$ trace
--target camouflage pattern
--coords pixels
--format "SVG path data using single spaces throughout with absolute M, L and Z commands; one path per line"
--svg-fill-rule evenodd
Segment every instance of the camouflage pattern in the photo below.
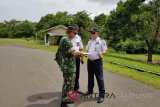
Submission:
M 71 42 L 68 37 L 63 37 L 60 42 L 60 49 L 63 61 L 62 60 L 61 71 L 64 73 L 73 72 L 77 72 L 75 71 L 76 67 L 75 57 L 74 57 L 67 51 L 72 48 L 73 48 L 73 46 Z
M 63 73 L 64 83 L 63 82 L 62 92 L 62 96 L 61 101 L 64 102 L 68 102 L 70 98 L 69 98 L 66 96 L 73 92 L 75 83 L 75 79 L 76 75 L 75 73 Z
M 60 42 L 60 49 L 63 61 L 62 60 L 62 65 L 60 66 L 62 73 L 63 71 L 64 84 L 63 82 L 62 93 L 62 102 L 66 102 L 70 99 L 66 96 L 69 94 L 73 91 L 75 82 L 76 72 L 76 63 L 75 59 L 68 51 L 73 48 L 72 44 L 68 37 L 66 36 L 67 37 L 63 37 Z

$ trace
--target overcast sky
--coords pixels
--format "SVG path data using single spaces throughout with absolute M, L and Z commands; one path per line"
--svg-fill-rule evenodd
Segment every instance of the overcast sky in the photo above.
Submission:
M 66 11 L 72 14 L 76 13 L 77 11 L 81 11 L 85 10 L 89 13 L 93 13 L 91 14 L 91 18 L 102 13 L 109 14 L 109 13 L 112 9 L 116 8 L 116 5 L 119 0 L 0 0 L 0 21 L 8 20 L 13 19 L 23 20 L 27 19 L 31 21 L 39 21 L 42 16 L 44 16 L 49 13 L 54 13 L 54 14 L 59 11 Z

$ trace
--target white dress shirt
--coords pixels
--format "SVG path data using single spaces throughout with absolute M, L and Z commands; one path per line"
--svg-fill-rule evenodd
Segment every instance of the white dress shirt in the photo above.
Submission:
M 99 37 L 98 36 L 96 40 L 91 40 L 89 41 L 86 49 L 88 53 L 91 53 L 88 55 L 88 59 L 93 60 L 100 59 L 101 57 L 100 58 L 100 53 L 108 50 L 108 48 L 107 48 L 105 40 L 104 40 Z
M 83 46 L 81 38 L 77 33 L 75 36 L 71 41 L 72 44 L 75 50 L 78 51 L 84 48 L 83 47 Z

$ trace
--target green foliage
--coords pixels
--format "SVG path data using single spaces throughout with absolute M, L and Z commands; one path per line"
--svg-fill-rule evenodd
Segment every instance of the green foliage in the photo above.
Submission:
M 97 16 L 95 16 L 94 21 L 98 26 L 104 26 L 106 22 L 107 18 L 107 16 L 103 13 Z
M 0 37 L 3 38 L 9 38 L 7 37 L 12 38 L 19 38 L 26 37 L 26 38 L 30 37 L 34 35 L 35 28 L 35 24 L 37 23 L 33 23 L 26 20 L 24 21 L 20 21 L 13 19 L 9 21 L 5 21 L 2 23 L 0 23 Z
M 89 14 L 85 11 L 79 11 L 81 12 L 77 12 L 76 14 L 68 14 L 68 12 L 58 12 L 55 14 L 47 14 L 47 15 L 42 17 L 40 21 L 38 23 L 36 27 L 37 27 L 37 30 L 42 30 L 47 29 L 51 27 L 53 27 L 59 25 L 70 26 L 68 25 L 77 24 L 79 27 L 79 32 L 81 36 L 83 41 L 87 42 L 89 38 L 89 31 L 91 28 L 92 27 L 97 25 L 93 22 L 93 21 L 89 16 L 91 15 Z
M 78 12 L 72 16 L 73 18 L 73 23 L 78 25 L 79 27 L 79 32 L 83 41 L 86 41 L 84 42 L 88 41 L 90 36 L 88 35 L 90 35 L 89 32 L 92 27 L 96 26 L 96 25 L 93 21 L 89 16 L 91 14 L 89 14 L 85 11 L 82 11 Z
M 108 38 L 112 38 L 111 41 L 112 43 L 115 39 L 113 38 L 116 38 L 116 40 L 122 40 L 120 39 L 124 40 L 129 37 L 133 37 L 135 36 L 134 29 L 135 25 L 134 24 L 131 20 L 131 16 L 139 11 L 139 5 L 145 0 L 128 0 L 124 2 L 122 1 L 121 1 L 117 4 L 117 8 L 114 10 L 110 12 L 110 15 L 107 21 L 106 26 L 106 30 L 108 35 L 106 35 L 110 37 Z
M 145 44 L 145 42 L 141 41 L 136 41 L 129 39 L 128 39 L 124 41 L 120 41 L 120 42 L 116 44 L 115 49 L 119 51 L 122 51 L 128 54 L 143 54 L 147 53 L 147 48 Z
M 51 25 L 54 26 L 61 25 L 68 26 L 72 24 L 72 22 L 73 22 L 71 17 L 73 16 L 71 15 L 67 12 L 57 12 L 55 16 L 55 19 L 53 24 Z
M 145 0 L 128 0 L 126 1 L 121 1 L 117 4 L 117 8 L 114 10 L 110 12 L 110 14 L 107 19 L 106 26 L 107 39 L 109 40 L 109 45 L 117 50 L 122 50 L 128 53 L 138 53 L 136 52 L 142 53 L 146 52 L 146 48 L 148 52 L 148 62 L 152 62 L 152 54 L 153 52 L 157 52 L 157 50 L 155 47 L 157 43 L 159 35 L 160 24 L 159 23 L 160 3 L 159 0 L 150 0 L 148 4 L 144 3 Z M 143 44 L 145 48 L 140 48 L 142 47 L 141 45 Z M 137 42 L 137 41 L 141 41 L 142 42 Z
M 107 21 L 107 17 L 108 19 L 107 15 L 106 15 L 103 13 L 99 15 L 94 18 L 94 22 L 97 24 L 99 29 L 100 29 L 100 33 L 102 37 L 102 38 L 106 38 L 106 32 L 105 25 Z
M 59 25 L 63 25 L 68 26 L 72 24 L 72 19 L 70 14 L 67 13 L 69 12 L 58 12 L 54 15 L 55 14 L 48 14 L 42 17 L 41 18 L 37 25 L 37 29 L 40 30 L 49 29 L 47 28 L 53 27 Z
M 23 37 L 27 38 L 32 36 L 34 32 L 34 28 L 35 29 L 32 23 L 27 20 L 26 20 L 21 23 L 16 27 L 15 36 L 17 38 L 19 38 Z
M 37 39 L 40 40 L 44 40 L 44 36 L 45 34 L 43 30 L 38 30 L 40 31 L 37 31 L 35 35 L 35 40 L 37 35 Z
M 25 20 L 27 21 L 19 21 L 14 19 L 0 23 L 0 37 L 2 38 L 6 38 L 8 37 L 13 38 L 22 37 L 29 38 L 31 37 L 35 39 L 33 40 L 39 40 L 43 41 L 44 39 L 44 30 L 54 26 L 61 25 L 68 26 L 73 24 L 77 24 L 79 27 L 79 33 L 81 36 L 84 43 L 85 44 L 86 44 L 90 37 L 90 35 L 89 30 L 93 27 L 97 26 L 100 30 L 100 36 L 108 40 L 108 46 L 116 50 L 117 51 L 122 51 L 128 53 L 146 53 L 149 48 L 152 52 L 156 53 L 160 53 L 160 44 L 158 38 L 160 37 L 159 33 L 160 31 L 158 30 L 160 25 L 159 15 L 160 11 L 159 6 L 160 8 L 160 4 L 159 0 L 150 0 L 149 3 L 144 3 L 145 0 L 120 0 L 118 4 L 117 5 L 116 9 L 112 10 L 108 16 L 104 14 L 103 13 L 95 17 L 93 21 L 90 17 L 90 13 L 89 13 L 85 11 L 80 11 L 74 14 L 70 14 L 67 12 L 58 12 L 55 14 L 48 14 L 42 17 L 41 18 L 39 22 L 35 23 Z
M 46 29 L 50 27 L 52 24 L 54 20 L 54 14 L 48 14 L 45 16 L 41 17 L 41 18 L 36 27 L 37 27 L 38 30 L 42 29 Z
M 77 13 L 73 15 L 73 22 L 79 26 L 81 28 L 86 29 L 87 27 L 88 26 L 89 26 L 92 20 L 91 19 L 89 16 L 91 14 L 89 14 L 85 11 L 79 11 L 81 12 L 77 12 Z
M 154 52 L 152 53 L 159 54 L 160 54 L 160 40 L 157 40 L 157 41 L 154 48 Z
M 157 26 L 156 27 L 157 23 L 156 18 L 153 16 L 151 12 L 149 12 L 145 11 L 145 12 L 139 14 L 135 14 L 131 17 L 132 21 L 136 23 L 137 25 L 138 23 L 137 27 L 138 29 L 134 30 L 138 32 L 136 33 L 140 33 L 138 34 L 142 36 L 137 36 L 141 39 L 142 38 L 145 40 L 154 38 L 154 36 L 153 36 L 155 32 L 155 30 Z
M 9 21 L 4 21 L 4 23 L 6 26 L 5 30 L 6 28 L 8 32 L 8 37 L 13 38 L 15 38 L 16 27 L 22 22 L 15 19 L 13 19 Z
M 0 23 L 0 38 L 8 38 L 8 34 L 7 27 L 4 23 Z
M 154 50 L 154 48 L 156 44 L 156 42 L 157 42 L 160 35 L 160 23 L 159 19 L 160 9 L 160 1 L 156 0 L 153 0 L 151 1 L 147 4 L 142 4 L 140 7 L 140 12 L 136 14 L 133 14 L 131 18 L 132 22 L 136 24 L 137 28 L 136 30 L 135 30 L 138 35 L 140 35 L 142 36 L 139 36 L 141 40 L 142 39 L 145 40 L 148 48 L 148 62 L 152 62 L 152 54 Z

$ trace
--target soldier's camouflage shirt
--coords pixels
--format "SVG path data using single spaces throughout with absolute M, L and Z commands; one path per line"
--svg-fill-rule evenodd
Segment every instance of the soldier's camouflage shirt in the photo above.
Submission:
M 73 46 L 70 40 L 66 35 L 65 37 L 63 37 L 60 41 L 60 46 L 59 44 L 61 54 L 62 56 L 63 62 L 62 60 L 61 71 L 64 73 L 71 73 L 69 72 L 73 73 L 71 72 L 76 72 L 76 65 L 75 56 L 74 58 L 72 54 L 71 56 L 71 52 L 75 50 L 73 47 Z

